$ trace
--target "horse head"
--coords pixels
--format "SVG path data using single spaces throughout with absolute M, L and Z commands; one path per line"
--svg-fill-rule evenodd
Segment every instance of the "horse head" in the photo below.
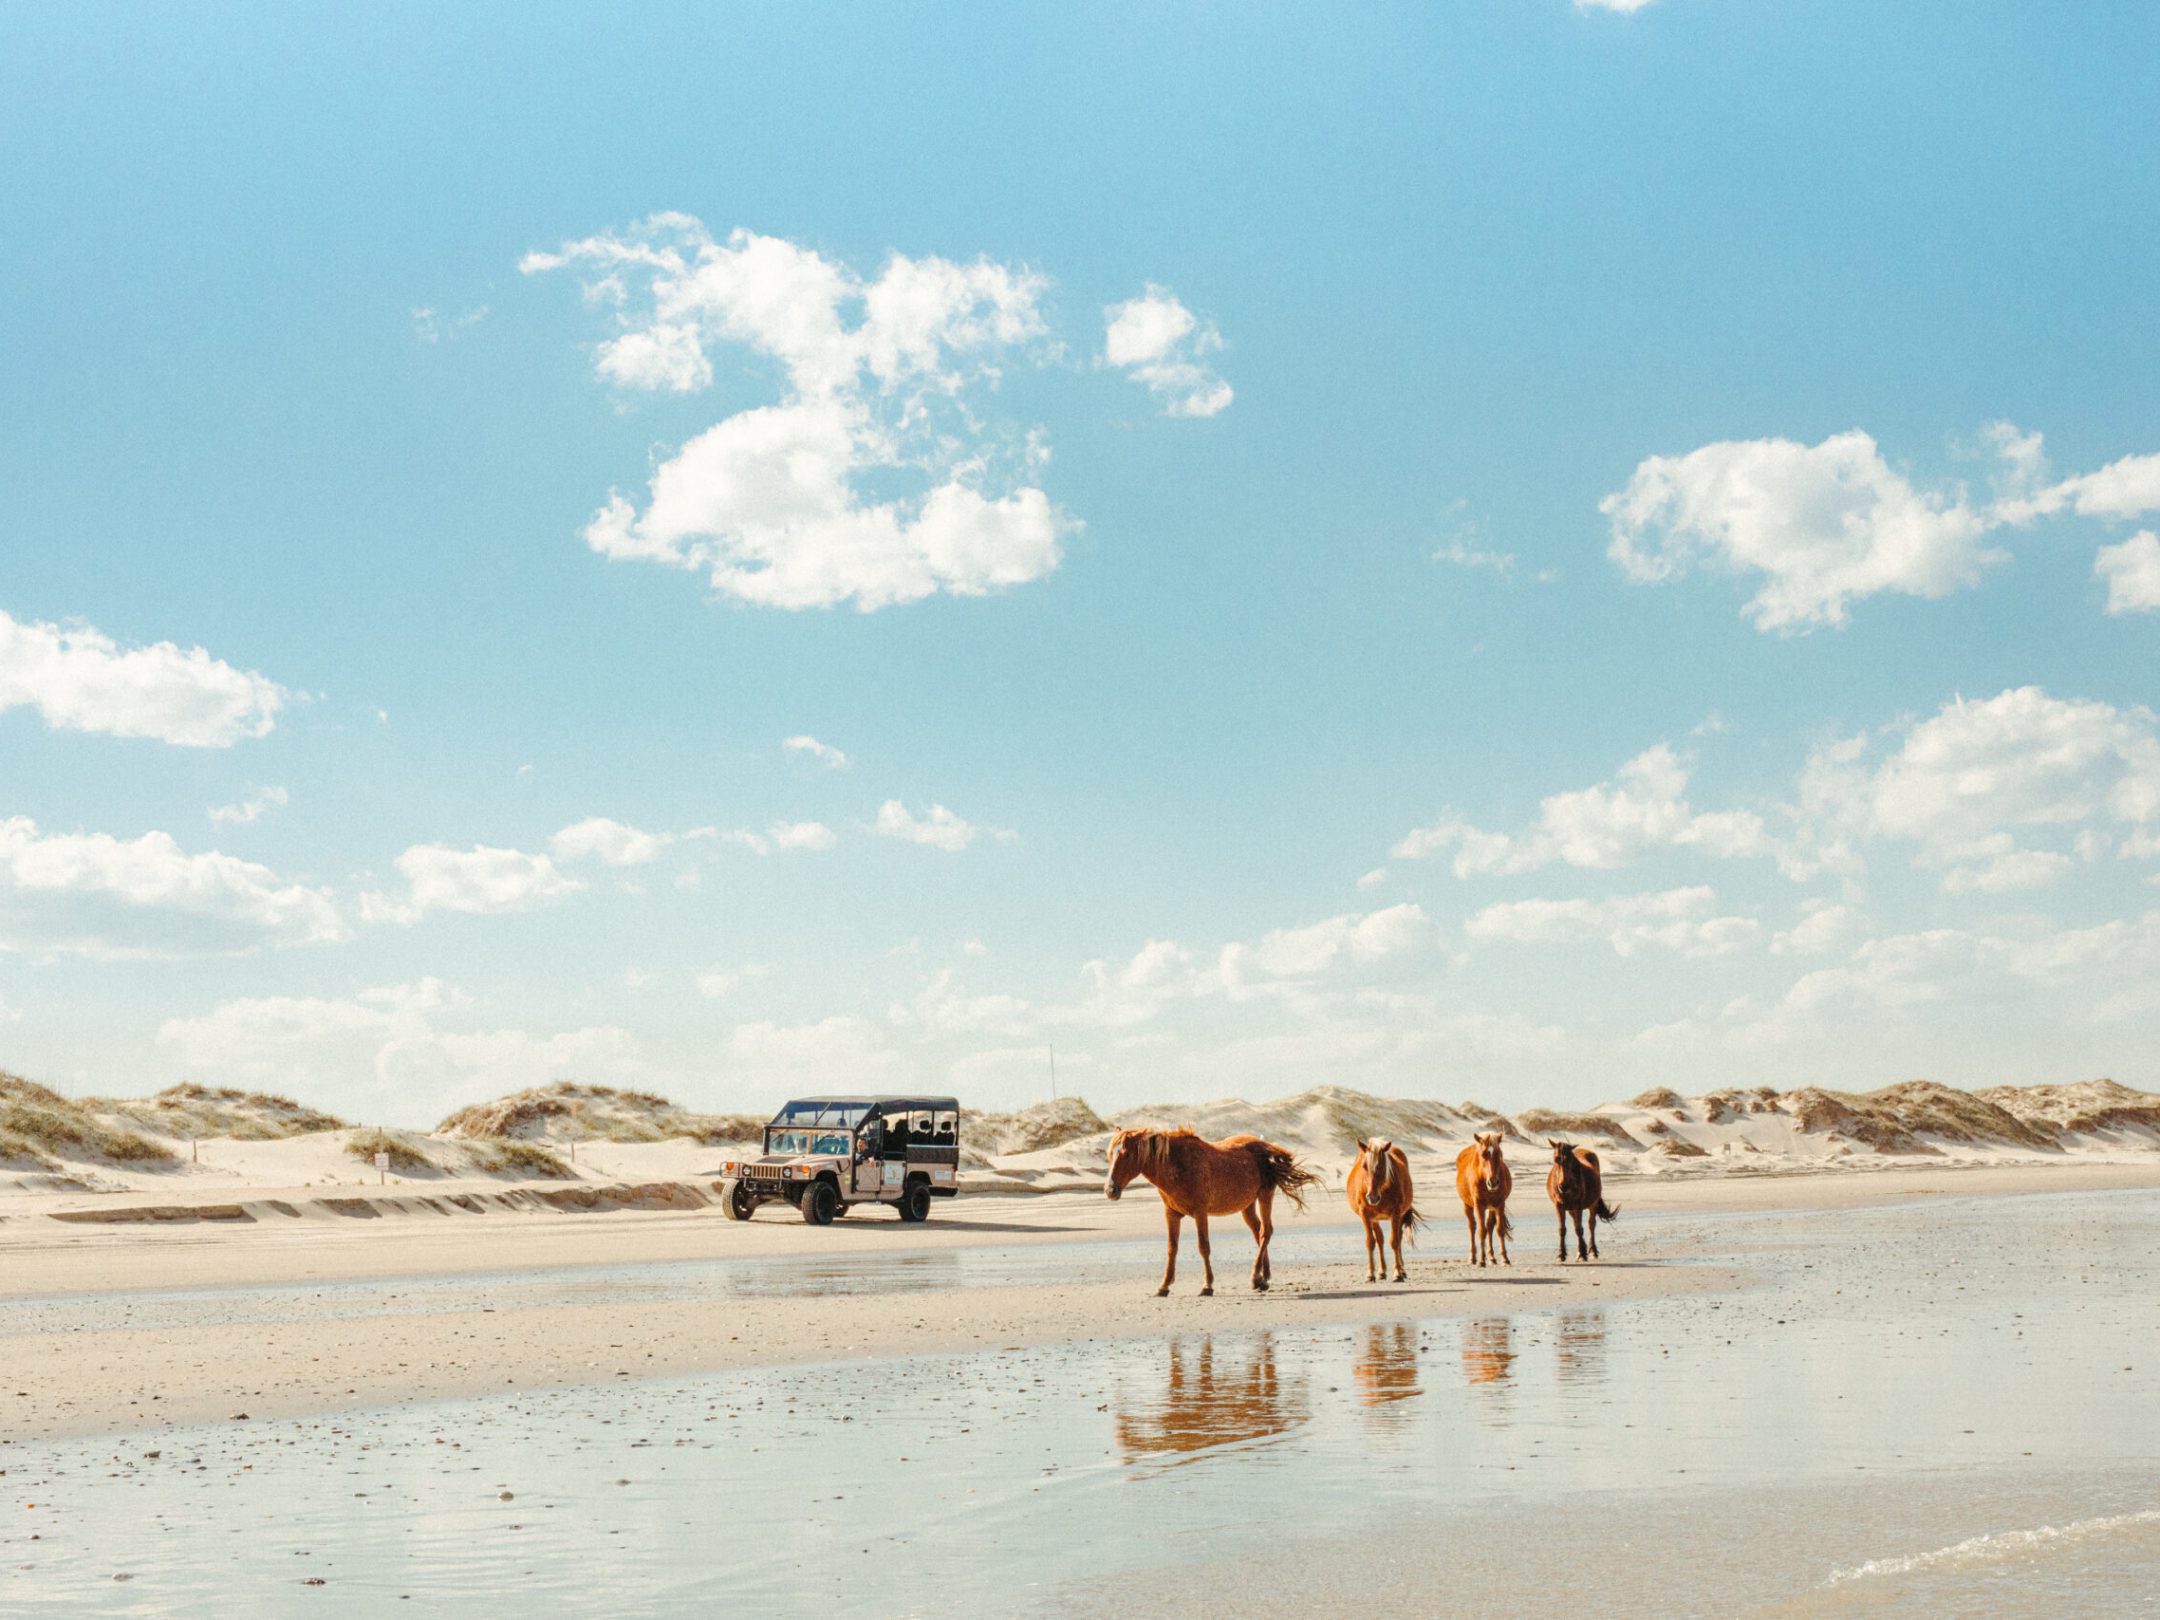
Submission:
M 1128 1183 L 1143 1171 L 1143 1145 L 1141 1140 L 1147 1133 L 1138 1129 L 1128 1128 L 1116 1132 L 1109 1147 L 1108 1167 L 1104 1189 L 1106 1198 L 1117 1201 Z
M 1380 1209 L 1384 1189 L 1390 1185 L 1394 1171 L 1394 1149 L 1391 1140 L 1386 1138 L 1375 1138 L 1370 1141 L 1358 1142 L 1359 1160 L 1367 1169 L 1367 1183 L 1364 1201 L 1367 1208 Z
M 1568 1141 L 1548 1138 L 1548 1146 L 1554 1150 L 1554 1163 L 1564 1171 L 1572 1169 L 1575 1165 L 1575 1147 Z
M 1502 1153 L 1502 1135 L 1498 1132 L 1478 1133 L 1474 1139 L 1479 1165 L 1479 1180 L 1486 1191 L 1496 1194 L 1500 1193 L 1500 1181 L 1504 1165 Z

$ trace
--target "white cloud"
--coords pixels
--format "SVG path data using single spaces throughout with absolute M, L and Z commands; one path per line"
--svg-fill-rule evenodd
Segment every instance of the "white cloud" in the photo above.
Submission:
M 1624 15 L 1631 15 L 1647 7 L 1653 0 L 1573 0 L 1577 11 L 1602 11 Z
M 773 823 L 766 832 L 774 848 L 786 851 L 821 851 L 832 847 L 837 840 L 834 831 L 822 822 L 812 820 L 792 823 Z
M 2160 510 L 2160 454 L 2127 455 L 2092 473 L 2075 476 L 2035 491 L 2023 500 L 2007 502 L 2003 513 L 2008 521 L 2019 522 L 2068 510 L 2078 515 L 2118 521 Z M 2037 449 L 2039 435 L 2030 436 Z
M 1825 899 L 1814 899 L 1803 903 L 1801 919 L 1792 928 L 1774 935 L 1770 945 L 1771 953 L 1778 955 L 1810 956 L 1826 954 L 1844 944 L 1862 925 L 1863 919 L 1858 909 L 1850 905 Z
M 1612 781 L 1542 799 L 1538 820 L 1520 833 L 1488 832 L 1454 816 L 1408 833 L 1390 850 L 1395 859 L 1417 859 L 1451 848 L 1456 876 L 1517 874 L 1557 863 L 1602 870 L 1622 866 L 1657 847 L 1692 846 L 1722 858 L 1785 854 L 1753 811 L 1694 812 L 1685 797 L 1689 772 L 1669 745 L 1657 744 L 1622 765 Z
M 2152 713 L 2091 700 L 2053 698 L 2039 687 L 2020 687 L 1981 701 L 1955 699 L 1932 717 L 1904 728 L 1897 748 L 1877 764 L 1870 764 L 1864 736 L 1818 750 L 1810 761 L 1803 790 L 1811 814 L 1841 823 L 1857 834 L 1912 843 L 1922 865 L 1942 870 L 1945 889 L 2001 892 L 2043 885 L 2071 868 L 2069 854 L 2018 842 L 2022 838 L 2104 832 L 2110 824 L 2136 829 L 2160 821 L 2160 740 Z
M 1224 346 L 1213 323 L 1202 323 L 1169 289 L 1150 283 L 1141 296 L 1105 308 L 1104 361 L 1145 386 L 1163 402 L 1166 416 L 1212 417 L 1228 407 L 1235 397 L 1232 388 L 1204 359 Z
M 188 853 L 162 830 L 125 841 L 103 833 L 41 834 L 31 818 L 0 818 L 0 946 L 106 957 L 173 955 L 241 949 L 256 945 L 330 942 L 346 938 L 348 928 L 329 891 L 287 881 L 265 866 L 216 852 Z
M 167 1019 L 157 1035 L 188 1076 L 212 1083 L 254 1082 L 329 1098 L 341 1111 L 383 1118 L 395 1108 L 397 1121 L 426 1127 L 457 1103 L 566 1077 L 648 1085 L 657 1077 L 626 1030 L 601 1025 L 543 1035 L 517 1029 L 467 1030 L 443 1027 L 465 1015 L 470 999 L 434 978 L 341 997 L 265 997 L 228 1000 L 202 1015 Z
M 2115 545 L 2101 547 L 2095 557 L 2094 574 L 2107 585 L 2106 613 L 2116 615 L 2160 610 L 2160 536 L 2146 529 Z
M 410 310 L 416 337 L 421 344 L 432 346 L 455 338 L 487 317 L 489 307 L 481 305 L 454 315 L 446 314 L 432 307 L 418 307 Z
M 834 769 L 846 769 L 850 763 L 850 757 L 840 749 L 822 742 L 814 736 L 805 734 L 785 738 L 782 743 L 783 749 L 788 752 L 805 754 Z
M 482 846 L 460 851 L 441 845 L 418 845 L 408 848 L 394 863 L 407 882 L 407 895 L 401 900 L 376 892 L 362 897 L 362 915 L 371 921 L 415 922 L 429 912 L 443 911 L 472 914 L 498 914 L 532 910 L 584 889 L 584 882 L 561 875 L 548 856 Z
M 1432 553 L 1431 560 L 1467 569 L 1489 571 L 1503 578 L 1511 577 L 1517 561 L 1512 553 L 1479 549 L 1459 537 L 1442 545 Z
M 743 1081 L 777 1093 L 792 1091 L 805 1084 L 837 1089 L 843 1082 L 846 1090 L 873 1091 L 906 1084 L 917 1075 L 915 1062 L 892 1050 L 878 1026 L 860 1017 L 834 1016 L 815 1023 L 786 1026 L 767 1021 L 737 1026 L 728 1043 L 731 1064 Z
M 701 995 L 711 1000 L 724 997 L 745 981 L 763 978 L 768 971 L 766 964 L 750 963 L 734 968 L 713 968 L 695 976 L 695 985 Z
M 288 791 L 283 786 L 269 786 L 257 790 L 241 801 L 231 804 L 213 807 L 207 813 L 214 823 L 227 824 L 251 824 L 257 821 L 270 809 L 286 807 L 289 801 Z
M 1432 925 L 1419 904 L 1403 903 L 1362 915 L 1338 915 L 1310 925 L 1270 931 L 1253 946 L 1234 943 L 1224 948 L 1217 967 L 1225 987 L 1236 991 L 1257 979 L 1291 979 L 1312 977 L 1344 964 L 1368 964 L 1430 944 Z
M 976 827 L 941 804 L 933 804 L 925 816 L 917 819 L 900 800 L 888 800 L 881 805 L 876 822 L 876 830 L 883 835 L 952 852 L 965 849 L 981 834 L 987 834 L 1001 841 L 1011 842 L 1018 836 L 1007 830 Z
M 1670 950 L 1691 958 L 1724 955 L 1755 945 L 1761 934 L 1759 922 L 1749 917 L 1716 914 L 1717 897 L 1711 888 L 1699 886 L 1592 901 L 1584 899 L 1531 899 L 1491 905 L 1471 916 L 1464 928 L 1472 939 L 1529 944 L 1569 944 L 1603 940 L 1622 958 L 1650 949 Z
M 968 994 L 959 984 L 957 974 L 950 968 L 940 970 L 912 1000 L 894 1003 L 887 1016 L 894 1025 L 914 1026 L 930 1037 L 992 1033 L 1007 1036 L 1031 1034 L 1036 1024 L 1029 1002 L 1012 994 Z
M 1851 601 L 1886 592 L 1934 598 L 1974 584 L 2005 555 L 1981 543 L 1996 517 L 1970 508 L 1961 494 L 1922 492 L 1885 462 L 1871 436 L 1856 430 L 1830 436 L 1814 447 L 1783 439 L 1716 442 L 1679 457 L 1652 456 L 1639 465 L 1626 487 L 1600 502 L 1612 528 L 1609 555 L 1632 580 L 1654 583 L 1676 578 L 1700 556 L 1732 572 L 1764 577 L 1744 611 L 1759 629 L 1793 632 L 1846 623 Z
M 0 611 L 0 712 L 13 707 L 34 707 L 52 728 L 158 740 L 183 747 L 224 747 L 269 734 L 291 693 L 263 676 L 216 660 L 202 647 L 184 649 L 169 641 L 123 651 L 113 639 L 88 626 L 18 621 Z
M 673 834 L 651 834 L 610 818 L 594 817 L 565 827 L 554 835 L 549 845 L 556 859 L 567 860 L 593 857 L 610 866 L 630 866 L 650 863 L 675 841 Z
M 1065 521 L 1041 489 L 1023 481 L 1041 461 L 1038 440 L 1017 449 L 986 430 L 962 398 L 974 384 L 996 381 L 998 359 L 1044 337 L 1041 276 L 1010 266 L 893 256 L 872 280 L 792 243 L 739 230 L 721 244 L 688 215 L 660 214 L 635 227 L 525 258 L 528 273 L 576 263 L 601 273 L 591 290 L 622 307 L 622 331 L 598 349 L 599 372 L 622 387 L 692 393 L 712 381 L 711 347 L 736 343 L 777 363 L 786 381 L 780 402 L 735 413 L 692 439 L 657 467 L 644 511 L 617 493 L 591 519 L 584 538 L 600 554 L 704 572 L 716 589 L 744 600 L 795 610 L 851 602 L 863 612 L 936 594 L 980 595 L 1035 579 L 1057 567 Z M 863 482 L 916 481 L 914 494 L 867 500 Z M 632 282 L 647 296 L 630 308 Z

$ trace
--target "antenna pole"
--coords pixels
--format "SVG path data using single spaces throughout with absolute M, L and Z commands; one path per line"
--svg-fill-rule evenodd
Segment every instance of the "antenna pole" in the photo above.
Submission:
M 1057 1098 L 1054 1042 L 1050 1042 L 1049 1047 L 1050 1079 L 1051 1098 L 1054 1102 Z

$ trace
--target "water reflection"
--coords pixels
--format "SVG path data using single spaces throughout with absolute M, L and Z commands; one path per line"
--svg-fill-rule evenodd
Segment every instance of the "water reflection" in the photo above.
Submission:
M 805 1261 L 767 1262 L 757 1266 L 746 1266 L 725 1280 L 725 1292 L 739 1298 L 772 1298 L 817 1295 L 909 1293 L 946 1291 L 965 1285 L 960 1253 L 934 1251 L 883 1256 L 844 1255 Z
M 1224 1446 L 1275 1439 L 1308 1420 L 1307 1380 L 1301 1375 L 1286 1377 L 1278 1371 L 1274 1338 L 1264 1332 L 1252 1340 L 1218 1347 L 1213 1338 L 1171 1341 L 1166 1348 L 1167 1375 L 1161 1400 L 1134 1399 L 1123 1402 L 1114 1419 L 1116 1439 L 1128 1466 L 1150 1462 L 1167 1467 Z
M 1556 1325 L 1556 1374 L 1562 1384 L 1598 1385 L 1606 1378 L 1606 1320 L 1602 1309 L 1572 1309 L 1559 1313 Z
M 1409 1323 L 1368 1325 L 1352 1369 L 1362 1405 L 1378 1408 L 1422 1394 L 1418 1379 L 1418 1335 L 1416 1327 Z
M 1516 1354 L 1513 1348 L 1511 1321 L 1504 1317 L 1488 1317 L 1464 1321 L 1461 1332 L 1461 1360 L 1466 1382 L 1472 1385 L 1498 1385 L 1508 1381 Z

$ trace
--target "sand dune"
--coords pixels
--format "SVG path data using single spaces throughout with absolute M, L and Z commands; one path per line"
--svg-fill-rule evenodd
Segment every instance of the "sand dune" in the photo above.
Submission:
M 174 1086 L 147 1099 L 67 1099 L 31 1082 L 0 1074 L 0 1201 L 11 1214 L 100 1206 L 106 1219 L 172 1220 L 217 1207 L 244 1213 L 192 1218 L 259 1219 L 302 1210 L 324 1197 L 368 1203 L 374 1214 L 484 1212 L 502 1208 L 700 1207 L 711 1201 L 720 1147 L 756 1138 L 758 1117 L 699 1114 L 653 1094 L 559 1082 L 458 1111 L 432 1131 L 348 1127 L 289 1098 L 195 1086 Z M 1074 1097 L 1007 1113 L 970 1114 L 964 1132 L 963 1185 L 976 1192 L 1085 1190 L 1099 1182 L 1111 1131 L 1119 1127 L 1188 1125 L 1211 1137 L 1250 1131 L 1291 1146 L 1332 1186 L 1339 1185 L 1361 1139 L 1385 1135 L 1404 1147 L 1423 1178 L 1442 1174 L 1460 1146 L 1479 1130 L 1500 1130 L 1520 1171 L 1541 1167 L 1551 1136 L 1596 1146 L 1610 1175 L 1625 1178 L 1784 1174 L 1924 1164 L 1996 1164 L 2139 1160 L 2160 1151 L 2160 1095 L 2102 1080 L 1969 1092 L 1918 1080 L 1867 1093 L 1730 1087 L 1688 1097 L 1664 1087 L 1589 1110 L 1521 1109 L 1509 1117 L 1476 1103 L 1381 1097 L 1332 1086 L 1257 1105 L 1240 1099 L 1130 1109 L 1105 1118 Z M 573 1190 L 564 1197 L 506 1200 L 507 1187 L 555 1183 Z M 127 1217 L 121 1193 L 144 1194 Z
M 711 1145 L 726 1145 L 756 1138 L 768 1116 L 697 1114 L 655 1094 L 560 1081 L 455 1111 L 435 1128 L 435 1136 L 552 1142 L 653 1142 L 685 1138 Z

